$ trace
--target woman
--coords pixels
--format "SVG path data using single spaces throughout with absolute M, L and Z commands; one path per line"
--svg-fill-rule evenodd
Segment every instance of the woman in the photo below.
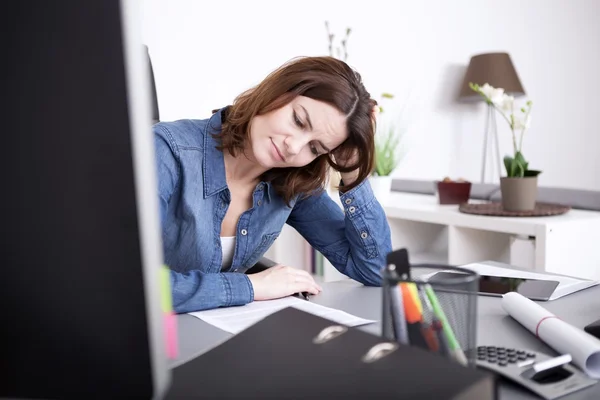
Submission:
M 391 248 L 390 230 L 383 209 L 374 197 L 367 179 L 374 165 L 374 102 L 362 84 L 360 76 L 342 61 L 329 57 L 309 57 L 294 60 L 276 70 L 257 86 L 240 95 L 233 104 L 216 112 L 208 120 L 182 120 L 154 125 L 156 145 L 159 189 L 165 263 L 170 267 L 174 309 L 180 313 L 226 306 L 242 305 L 252 301 L 279 298 L 303 291 L 317 295 L 322 289 L 306 271 L 286 266 L 277 266 L 256 274 L 245 274 L 265 253 L 287 223 L 295 229 L 342 273 L 366 285 L 380 285 L 380 271 Z M 341 172 L 340 197 L 344 210 L 324 191 L 330 166 Z

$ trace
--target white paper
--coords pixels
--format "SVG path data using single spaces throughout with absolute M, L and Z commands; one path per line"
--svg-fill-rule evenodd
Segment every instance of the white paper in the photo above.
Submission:
M 316 304 L 315 303 L 294 297 L 286 297 L 286 298 L 264 301 L 256 301 L 242 306 L 221 308 L 203 311 L 188 313 L 218 328 L 233 334 L 237 334 L 271 314 L 287 307 L 292 307 L 347 326 L 357 326 L 376 322 L 372 320 L 363 319 L 339 310 L 330 308 Z
M 461 266 L 461 268 L 469 269 L 483 275 L 503 277 L 528 279 L 547 280 L 558 281 L 559 284 L 548 300 L 554 300 L 572 293 L 600 284 L 596 281 L 550 274 L 545 274 L 532 272 L 477 263 L 474 263 Z
M 540 339 L 561 354 L 570 354 L 575 364 L 592 378 L 600 379 L 600 341 L 586 332 L 563 321 L 550 312 L 534 302 L 515 292 L 504 294 L 502 300 L 502 307 L 508 314 L 535 335 L 537 329 L 537 334 Z

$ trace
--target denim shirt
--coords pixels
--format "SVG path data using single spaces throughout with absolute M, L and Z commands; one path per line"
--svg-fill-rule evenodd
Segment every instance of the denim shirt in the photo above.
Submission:
M 164 261 L 169 268 L 175 312 L 182 313 L 227 306 L 243 305 L 254 300 L 253 287 L 245 272 L 261 258 L 277 238 L 286 223 L 294 228 L 340 272 L 365 285 L 378 286 L 381 281 L 380 271 L 391 248 L 390 229 L 383 209 L 374 196 L 368 180 L 340 196 L 342 207 L 332 200 L 326 192 L 299 200 L 297 196 L 288 207 L 269 182 L 259 182 L 253 191 L 251 208 L 241 214 L 237 225 L 235 249 L 231 267 L 221 270 L 222 252 L 220 238 L 221 225 L 230 202 L 230 193 L 226 181 L 223 153 L 215 147 L 219 144 L 212 135 L 221 130 L 221 112 L 216 112 L 207 120 L 182 120 L 157 123 L 154 128 Z

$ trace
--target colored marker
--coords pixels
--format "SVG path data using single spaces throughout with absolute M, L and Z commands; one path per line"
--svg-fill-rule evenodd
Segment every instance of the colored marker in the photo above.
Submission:
M 415 300 L 415 303 L 421 315 L 423 310 L 421 302 L 419 298 L 419 294 L 418 292 L 417 285 L 413 283 L 407 283 L 408 287 L 410 290 L 412 295 Z
M 429 350 L 429 348 L 422 334 L 422 316 L 408 283 L 401 283 L 402 297 L 404 305 L 406 323 L 410 344 Z
M 426 294 L 433 308 L 435 315 L 441 322 L 443 331 L 447 341 L 449 354 L 459 363 L 466 366 L 468 362 L 453 331 L 441 306 L 430 284 L 425 286 Z

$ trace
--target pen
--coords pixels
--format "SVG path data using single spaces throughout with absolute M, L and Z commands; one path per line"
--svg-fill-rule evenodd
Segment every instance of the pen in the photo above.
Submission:
M 420 286 L 419 291 L 425 305 L 423 309 L 423 330 L 423 335 L 430 349 L 434 352 L 439 352 L 440 348 L 438 336 L 436 331 L 434 327 L 434 323 L 436 322 L 432 306 L 422 286 Z M 441 329 L 441 323 L 440 326 Z
M 392 314 L 392 319 L 395 336 L 397 341 L 405 345 L 409 345 L 409 340 L 405 316 L 403 299 L 402 298 L 402 289 L 400 285 L 393 285 L 390 287 Z
M 307 301 L 309 301 L 308 294 L 308 292 L 303 292 L 299 293 L 294 293 L 293 296 L 302 298 Z

